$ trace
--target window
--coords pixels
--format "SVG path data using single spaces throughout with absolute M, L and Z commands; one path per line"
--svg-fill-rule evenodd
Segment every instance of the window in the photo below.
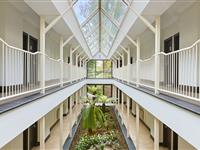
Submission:
M 108 97 L 112 97 L 112 85 L 107 84 L 109 85 L 103 85 L 99 84 L 95 85 L 92 84 L 87 86 L 93 86 L 97 87 L 100 93 Z
M 112 78 L 112 62 L 108 60 L 90 60 L 87 65 L 87 77 L 90 78 Z

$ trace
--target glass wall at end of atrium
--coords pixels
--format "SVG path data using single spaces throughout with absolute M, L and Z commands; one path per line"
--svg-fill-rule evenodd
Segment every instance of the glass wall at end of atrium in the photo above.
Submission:
M 87 64 L 87 78 L 112 78 L 112 62 L 108 60 L 90 60 Z

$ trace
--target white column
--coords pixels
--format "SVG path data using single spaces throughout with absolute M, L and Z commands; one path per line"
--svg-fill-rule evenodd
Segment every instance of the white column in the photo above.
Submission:
M 140 121 L 139 112 L 139 106 L 140 105 L 136 104 L 136 149 L 139 149 L 139 135 L 140 137 L 139 132 Z
M 120 91 L 118 87 L 118 108 L 120 105 Z
M 75 61 L 76 65 L 75 63 L 76 69 L 75 67 L 76 71 L 76 80 L 79 79 L 80 74 L 78 70 L 78 54 L 75 54 Z
M 60 68 L 61 66 L 60 71 L 60 84 L 62 88 L 63 84 L 63 38 L 61 35 L 60 40 Z
M 138 88 L 139 86 L 139 82 L 140 78 L 139 75 L 140 77 L 139 73 L 139 69 L 140 61 L 139 63 L 140 55 L 140 40 L 138 37 L 137 42 L 137 53 L 136 66 L 136 84 Z
M 64 149 L 63 148 L 63 103 L 61 103 L 60 106 L 60 150 Z
M 159 150 L 159 120 L 156 118 L 154 118 L 154 150 Z
M 45 117 L 42 117 L 39 121 L 40 135 L 40 150 L 45 150 Z
M 71 47 L 70 50 L 70 57 L 69 55 L 70 59 L 70 64 L 69 62 L 70 66 L 70 81 L 72 81 L 72 75 L 73 77 L 72 70 L 73 68 L 72 67 L 73 61 L 73 57 L 72 53 L 73 49 Z
M 127 81 L 130 82 L 130 78 L 131 80 L 130 76 L 131 77 L 130 71 L 131 69 L 130 58 L 130 46 L 127 50 Z
M 122 65 L 121 76 L 121 80 L 124 80 L 124 70 L 125 64 L 124 57 L 124 53 L 122 53 Z
M 40 18 L 40 44 L 41 58 L 41 62 L 40 67 L 41 65 L 40 70 L 40 78 L 41 82 L 40 80 L 40 85 L 42 89 L 41 93 L 42 92 L 44 95 L 45 91 L 45 18 L 46 17 L 42 16 Z
M 121 92 L 122 97 L 121 104 L 122 113 L 123 115 L 124 105 L 124 94 L 125 93 Z
M 73 101 L 72 100 L 72 96 L 70 96 L 70 111 L 69 112 L 70 118 L 69 122 L 70 126 L 70 130 L 69 128 L 70 132 L 70 135 L 68 136 L 72 137 L 72 125 L 73 127 L 72 121 L 73 117 L 72 116 L 72 108 L 73 104 L 72 106 Z
M 159 84 L 159 79 L 160 81 L 159 77 L 160 69 L 159 70 L 160 64 L 158 53 L 160 52 L 160 16 L 157 16 L 156 19 L 156 25 L 155 30 L 156 28 L 155 33 L 155 94 L 158 94 Z
M 130 99 L 127 95 L 127 137 L 131 136 L 130 135 L 129 131 L 130 133 L 129 128 L 130 122 L 129 124 L 130 111 Z

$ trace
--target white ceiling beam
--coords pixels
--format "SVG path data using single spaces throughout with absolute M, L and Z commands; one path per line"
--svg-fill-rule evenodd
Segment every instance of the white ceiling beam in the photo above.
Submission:
M 45 33 L 47 33 L 58 21 L 62 18 L 64 14 L 68 12 L 72 7 L 72 5 L 69 6 L 71 7 L 66 8 L 63 12 L 63 13 L 58 16 L 49 24 L 47 26 L 45 29 Z
M 137 47 L 137 42 L 133 40 L 130 36 L 126 35 L 126 37 L 133 45 Z
M 69 43 L 74 37 L 74 35 L 71 36 L 66 40 L 63 42 L 63 47 Z
M 121 57 L 123 57 L 123 55 L 117 51 L 115 52 Z
M 79 44 L 73 51 L 72 49 L 72 54 L 81 47 L 80 46 Z
M 127 48 L 124 48 L 121 44 L 120 46 L 124 52 L 126 52 L 128 55 L 128 50 L 125 49 Z
M 132 5 L 129 5 L 130 10 L 133 10 L 131 11 L 135 13 L 134 14 L 147 26 L 154 34 L 156 30 L 154 26 L 145 18 L 141 15 L 134 9 L 130 6 Z

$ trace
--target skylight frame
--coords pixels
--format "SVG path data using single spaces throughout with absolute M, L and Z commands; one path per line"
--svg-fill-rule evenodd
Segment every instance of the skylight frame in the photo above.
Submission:
M 119 29 L 124 19 L 126 13 L 128 9 L 128 5 L 130 5 L 126 3 L 132 0 L 118 0 L 115 2 L 115 6 L 113 6 L 113 8 L 117 6 L 118 3 L 122 4 L 127 7 L 123 10 L 122 19 L 119 21 L 118 22 L 114 16 L 114 11 L 106 12 L 107 11 L 103 8 L 103 4 L 102 3 L 105 3 L 105 1 L 101 1 L 101 2 L 98 1 L 86 0 L 88 2 L 90 1 L 91 3 L 94 2 L 98 7 L 94 7 L 94 10 L 91 11 L 90 16 L 89 14 L 81 24 L 75 11 L 75 14 L 76 16 L 82 32 L 84 37 L 91 52 L 93 51 L 94 46 L 91 47 L 91 42 L 95 42 L 96 47 L 98 47 L 98 51 L 101 52 L 103 52 L 105 48 L 106 53 L 111 49 L 113 45 L 119 31 Z M 110 21 L 112 25 L 108 29 L 101 24 L 103 24 L 101 19 L 99 19 L 100 21 L 93 28 L 88 31 L 86 31 L 84 32 L 82 28 L 86 25 L 98 14 L 102 15 L 102 13 Z M 81 0 L 77 0 L 72 4 L 76 5 L 78 2 L 79 1 L 80 3 Z M 112 37 L 112 40 L 109 40 L 108 36 Z M 95 33 L 99 33 L 95 36 L 93 34 Z M 99 29 L 100 32 L 95 32 Z M 107 37 L 106 38 L 105 40 L 103 36 Z M 100 8 L 99 6 L 101 3 L 101 6 Z M 103 43 L 107 43 L 108 44 L 103 44 Z M 106 49 L 109 48 L 109 50 Z M 98 42 L 99 40 L 99 44 Z

